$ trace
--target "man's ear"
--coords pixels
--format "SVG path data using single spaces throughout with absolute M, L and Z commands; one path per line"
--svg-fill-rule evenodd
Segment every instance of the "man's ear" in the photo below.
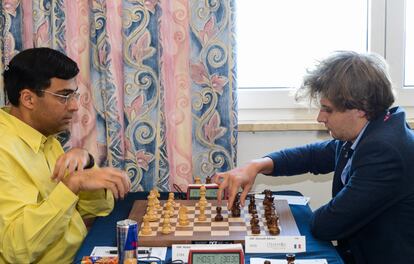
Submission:
M 358 117 L 363 118 L 365 117 L 366 119 L 366 112 L 362 110 L 357 110 L 357 113 Z
M 35 100 L 36 100 L 35 95 L 31 90 L 27 89 L 23 89 L 20 93 L 20 104 L 25 107 L 29 109 L 33 109 L 34 107 Z

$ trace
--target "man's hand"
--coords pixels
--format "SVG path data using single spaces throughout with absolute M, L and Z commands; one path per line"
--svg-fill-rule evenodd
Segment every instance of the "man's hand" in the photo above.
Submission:
M 61 155 L 56 161 L 53 173 L 51 177 L 52 179 L 58 182 L 62 180 L 65 176 L 68 171 L 68 175 L 72 175 L 76 171 L 83 171 L 84 167 L 89 163 L 89 153 L 85 149 L 79 148 L 74 148 Z
M 273 168 L 273 161 L 269 158 L 261 158 L 263 159 L 254 160 L 250 162 L 244 166 L 236 168 L 226 172 L 221 173 L 217 173 L 214 177 L 214 182 L 219 185 L 219 189 L 217 195 L 218 203 L 221 204 L 222 196 L 224 189 L 228 189 L 228 209 L 231 209 L 235 198 L 241 186 L 242 192 L 240 198 L 240 202 L 241 206 L 244 206 L 247 195 L 251 189 L 255 181 L 256 177 L 258 173 L 264 173 L 271 172 Z
M 118 169 L 114 168 L 107 167 L 105 168 L 95 168 L 76 172 L 64 178 L 62 181 L 71 191 L 77 194 L 81 191 L 91 191 L 103 189 L 107 189 L 111 191 L 115 198 L 124 198 L 129 191 L 131 187 L 131 183 L 126 173 Z

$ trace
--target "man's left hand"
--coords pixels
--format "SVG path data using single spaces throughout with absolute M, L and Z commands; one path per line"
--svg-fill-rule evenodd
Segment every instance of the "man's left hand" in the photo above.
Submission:
M 66 172 L 70 175 L 77 171 L 83 171 L 84 167 L 89 163 L 89 154 L 87 150 L 80 148 L 73 148 L 59 157 L 56 162 L 53 173 L 51 179 L 58 182 L 62 180 L 65 176 Z

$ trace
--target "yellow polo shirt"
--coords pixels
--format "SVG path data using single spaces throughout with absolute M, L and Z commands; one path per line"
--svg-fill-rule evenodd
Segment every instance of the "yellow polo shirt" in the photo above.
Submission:
M 7 108 L 2 108 L 0 112 L 0 263 L 72 263 L 75 254 L 87 233 L 82 217 L 105 216 L 112 210 L 114 203 L 112 192 L 106 191 L 82 192 L 77 196 L 62 183 L 56 183 L 50 179 L 57 158 L 64 153 L 60 143 L 52 136 L 46 137 L 22 121 L 9 114 Z

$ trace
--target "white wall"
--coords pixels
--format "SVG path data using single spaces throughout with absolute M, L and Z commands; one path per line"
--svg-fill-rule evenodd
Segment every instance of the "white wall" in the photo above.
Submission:
M 252 159 L 264 156 L 266 154 L 287 147 L 293 147 L 326 139 L 330 139 L 329 133 L 322 131 L 277 131 L 273 132 L 238 132 L 238 164 L 239 166 Z M 319 175 L 307 174 L 295 176 L 283 177 L 274 177 L 258 175 L 253 190 L 256 191 L 261 191 L 265 189 L 270 189 L 274 191 L 279 190 L 293 190 L 301 192 L 305 196 L 311 196 L 310 205 L 313 210 L 329 201 L 331 197 L 331 190 L 333 173 L 325 175 Z

